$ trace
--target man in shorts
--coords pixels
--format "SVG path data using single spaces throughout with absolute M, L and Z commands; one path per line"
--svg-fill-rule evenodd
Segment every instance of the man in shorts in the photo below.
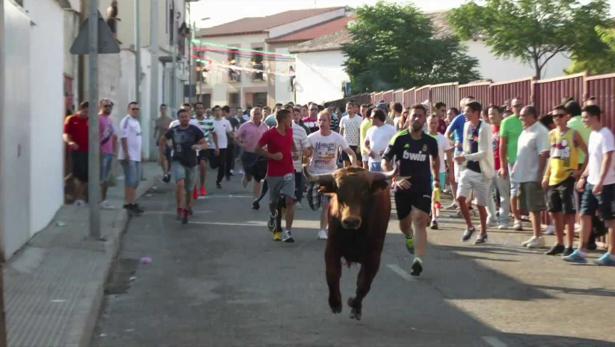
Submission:
M 266 131 L 259 140 L 255 150 L 255 153 L 268 159 L 267 175 L 266 179 L 269 187 L 270 203 L 270 216 L 268 225 L 273 229 L 273 241 L 294 242 L 292 234 L 292 224 L 294 219 L 295 201 L 295 179 L 293 162 L 292 157 L 293 141 L 292 120 L 290 112 L 284 109 L 280 109 L 276 113 L 277 126 Z M 281 217 L 285 208 L 285 216 L 286 228 L 283 232 L 281 229 Z M 284 209 L 281 207 L 284 203 Z
M 125 185 L 125 203 L 124 208 L 132 215 L 141 215 L 143 211 L 136 202 L 136 192 L 141 176 L 141 169 L 142 137 L 140 122 L 138 120 L 140 109 L 139 104 L 133 101 L 128 104 L 128 114 L 120 121 L 119 128 L 120 145 L 118 159 L 122 165 L 124 173 Z
M 104 209 L 113 209 L 114 207 L 107 199 L 107 193 L 114 155 L 117 151 L 117 138 L 111 118 L 111 114 L 113 106 L 113 102 L 110 100 L 105 98 L 100 101 L 99 105 L 100 109 L 99 118 L 100 149 L 101 153 L 100 162 L 101 162 L 100 171 L 101 199 L 100 207 Z
M 581 229 L 579 247 L 570 255 L 563 258 L 566 262 L 585 263 L 588 250 L 587 248 L 592 228 L 592 218 L 598 210 L 608 229 L 608 249 L 600 258 L 596 260 L 596 264 L 603 266 L 615 266 L 615 141 L 613 134 L 609 128 L 603 125 L 601 118 L 601 110 L 596 104 L 583 107 L 582 117 L 585 124 L 592 130 L 589 137 L 588 146 L 587 165 L 576 186 L 582 192 L 581 215 Z
M 418 104 L 412 107 L 408 129 L 397 133 L 391 141 L 383 157 L 383 166 L 386 171 L 393 170 L 393 162 L 397 162 L 399 173 L 394 182 L 395 200 L 401 231 L 406 236 L 405 247 L 414 256 L 414 238 L 417 245 L 416 253 L 411 266 L 411 275 L 419 276 L 423 269 L 423 263 L 422 259 L 425 255 L 427 239 L 426 229 L 430 219 L 432 186 L 431 180 L 435 188 L 439 188 L 439 161 L 437 140 L 423 132 L 426 121 L 427 110 L 424 105 Z M 413 236 L 412 224 L 416 225 Z
M 265 178 L 266 174 L 266 162 L 264 158 L 255 153 L 256 147 L 261 137 L 268 129 L 266 125 L 262 122 L 262 111 L 260 107 L 256 106 L 251 109 L 250 114 L 250 120 L 242 124 L 239 128 L 236 134 L 236 141 L 243 150 L 241 156 L 241 160 L 244 171 L 244 176 L 242 180 L 242 184 L 245 188 L 251 180 L 254 179 L 253 193 L 256 200 L 261 194 L 261 180 Z
M 79 111 L 75 114 L 66 118 L 64 126 L 64 130 L 63 139 L 71 155 L 71 161 L 72 167 L 71 174 L 74 180 L 74 196 L 75 198 L 74 205 L 78 207 L 84 206 L 88 179 L 88 147 L 89 143 L 88 128 L 88 102 L 82 102 L 79 106 Z
M 546 209 L 544 195 L 541 184 L 549 154 L 550 146 L 548 129 L 538 121 L 538 114 L 536 108 L 532 106 L 526 106 L 521 110 L 519 118 L 523 125 L 523 130 L 519 136 L 517 146 L 516 161 L 511 172 L 511 181 L 519 183 L 519 205 L 520 209 L 529 212 L 533 232 L 533 236 L 521 244 L 528 248 L 541 248 L 545 246 L 545 241 L 542 235 L 540 214 Z
M 170 127 L 170 125 L 173 120 L 167 113 L 167 104 L 161 104 L 159 108 L 160 114 L 158 119 L 156 119 L 155 127 L 154 132 L 154 139 L 156 144 L 159 144 L 162 138 L 166 132 Z M 159 161 L 161 168 L 163 172 L 163 182 L 168 183 L 170 180 L 170 176 L 169 169 L 170 171 L 171 152 L 171 148 L 168 146 L 160 149 Z
M 187 110 L 181 109 L 177 113 L 180 123 L 168 130 L 160 141 L 160 147 L 166 146 L 168 140 L 172 141 L 173 155 L 171 165 L 171 171 L 176 183 L 177 214 L 183 224 L 188 223 L 189 212 L 188 208 L 191 201 L 191 192 L 194 185 L 195 173 L 195 168 L 197 164 L 197 150 L 201 151 L 207 149 L 207 144 L 202 131 L 197 126 L 190 124 L 190 116 Z
M 195 110 L 196 114 L 194 119 L 190 121 L 190 124 L 196 125 L 203 133 L 208 145 L 208 148 L 217 148 L 217 135 L 214 131 L 214 127 L 213 118 L 205 116 L 205 108 L 203 102 L 197 102 L 195 105 Z M 199 179 L 199 188 L 193 191 L 193 198 L 198 198 L 198 196 L 204 196 L 208 194 L 205 186 L 207 171 L 208 150 L 200 150 L 198 153 Z

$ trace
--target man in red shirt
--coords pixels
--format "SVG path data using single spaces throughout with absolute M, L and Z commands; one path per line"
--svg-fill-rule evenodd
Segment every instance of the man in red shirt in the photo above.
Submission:
M 294 217 L 295 199 L 295 194 L 294 169 L 292 157 L 293 144 L 292 119 L 289 110 L 281 109 L 276 112 L 277 127 L 270 129 L 262 135 L 255 150 L 256 153 L 268 159 L 267 175 L 266 179 L 269 187 L 270 201 L 270 216 L 268 226 L 273 232 L 273 241 L 294 242 L 291 232 Z M 281 216 L 282 212 L 281 203 L 285 203 L 285 216 L 286 228 L 283 232 L 281 229 Z
M 72 170 L 72 175 L 74 179 L 75 197 L 74 205 L 81 206 L 85 205 L 85 191 L 87 186 L 88 176 L 88 110 L 89 102 L 81 102 L 77 113 L 66 118 L 64 126 L 64 130 L 63 139 L 71 153 Z

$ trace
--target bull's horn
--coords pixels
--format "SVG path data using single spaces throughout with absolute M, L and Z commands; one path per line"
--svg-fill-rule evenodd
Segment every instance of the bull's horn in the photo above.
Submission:
M 332 174 L 325 174 L 315 175 L 310 173 L 307 165 L 304 165 L 303 170 L 305 175 L 309 182 L 321 184 L 329 182 L 333 180 L 333 178 Z

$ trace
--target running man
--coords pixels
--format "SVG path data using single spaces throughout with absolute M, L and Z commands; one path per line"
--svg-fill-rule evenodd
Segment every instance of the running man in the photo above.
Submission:
M 355 153 L 349 146 L 344 138 L 338 133 L 331 131 L 331 116 L 327 110 L 320 112 L 317 117 L 319 130 L 308 135 L 309 151 L 308 155 L 311 159 L 309 163 L 309 172 L 319 175 L 332 173 L 337 170 L 337 165 L 339 149 L 347 153 L 353 166 L 357 166 L 357 158 Z M 329 199 L 325 195 L 321 204 L 322 208 L 320 223 L 320 229 L 318 233 L 318 239 L 324 240 L 328 238 L 327 227 L 329 210 L 328 212 Z
M 183 225 L 188 222 L 189 211 L 188 208 L 191 202 L 191 192 L 194 185 L 195 172 L 195 168 L 197 164 L 197 151 L 208 149 L 203 132 L 196 126 L 190 123 L 190 116 L 187 110 L 181 108 L 178 112 L 179 125 L 173 127 L 166 132 L 159 144 L 161 147 L 166 146 L 168 140 L 172 140 L 173 155 L 171 164 L 171 168 L 176 184 L 177 214 Z
M 420 104 L 412 106 L 409 128 L 398 133 L 391 141 L 383 159 L 383 166 L 386 171 L 393 170 L 393 161 L 398 163 L 399 175 L 394 182 L 395 200 L 401 230 L 406 237 L 405 245 L 410 254 L 415 254 L 414 241 L 416 237 L 416 255 L 411 266 L 411 275 L 419 276 L 423 269 L 423 263 L 422 259 L 425 255 L 427 238 L 426 229 L 430 219 L 432 189 L 431 182 L 433 177 L 433 188 L 439 188 L 439 168 L 438 145 L 436 140 L 423 132 L 426 121 L 426 107 Z M 412 230 L 412 223 L 415 227 L 414 236 Z
M 251 180 L 254 179 L 253 193 L 256 200 L 261 194 L 261 180 L 265 178 L 266 172 L 266 163 L 260 155 L 254 153 L 259 140 L 268 129 L 266 125 L 262 122 L 262 109 L 257 106 L 252 108 L 250 112 L 251 116 L 250 120 L 242 124 L 236 134 L 236 141 L 243 150 L 241 155 L 241 159 L 244 171 L 244 176 L 242 180 L 242 184 L 245 188 Z
M 190 121 L 190 124 L 196 125 L 202 132 L 207 142 L 207 147 L 217 149 L 218 147 L 218 140 L 217 135 L 214 130 L 214 122 L 212 118 L 205 116 L 205 105 L 201 102 L 195 102 L 195 110 L 196 114 L 194 119 Z M 196 196 L 204 196 L 208 194 L 205 185 L 207 172 L 208 150 L 200 150 L 198 153 L 199 177 L 199 188 L 197 194 L 193 194 L 193 198 Z M 220 155 L 216 151 L 215 156 Z
M 255 153 L 268 159 L 267 177 L 266 178 L 269 187 L 270 203 L 270 216 L 268 225 L 273 228 L 273 241 L 294 242 L 292 234 L 292 224 L 294 219 L 295 201 L 295 174 L 292 157 L 293 143 L 292 119 L 289 111 L 284 109 L 276 111 L 276 116 L 277 126 L 265 132 L 260 139 L 255 149 Z M 286 228 L 283 232 L 281 229 L 281 217 L 284 211 L 282 207 L 285 207 L 285 216 Z

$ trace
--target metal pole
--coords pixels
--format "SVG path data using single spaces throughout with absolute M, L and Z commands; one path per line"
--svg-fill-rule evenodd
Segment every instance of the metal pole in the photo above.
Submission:
M 158 97 L 159 79 L 159 12 L 159 0 L 151 0 L 150 7 L 150 51 L 151 56 L 150 69 L 150 109 L 151 121 L 154 122 L 158 113 L 159 95 Z
M 134 13 L 135 27 L 135 95 L 135 99 L 137 103 L 140 103 L 141 97 L 140 89 L 141 69 L 141 57 L 140 50 L 141 46 L 140 39 L 140 0 L 135 0 L 134 6 L 135 14 Z
M 171 30 L 172 41 L 171 39 L 172 64 L 170 94 L 170 105 L 173 113 L 175 113 L 177 109 L 177 105 L 176 101 L 177 97 L 177 93 L 176 89 L 177 85 L 176 71 L 177 67 L 177 38 L 178 30 L 177 32 L 176 13 L 174 2 L 172 6 L 173 12 Z
M 6 264 L 4 251 L 5 247 L 6 230 L 4 225 L 0 225 L 0 276 L 0 302 L 0 347 L 7 347 L 6 321 L 5 314 L 4 291 L 4 269 Z M 5 53 L 6 31 L 2 30 L 0 33 L 0 71 L 3 71 L 0 74 L 0 112 L 3 112 L 0 116 L 0 124 L 4 124 L 4 117 L 7 117 L 4 113 L 5 95 L 5 84 L 6 80 L 4 72 L 5 70 Z M 0 27 L 5 29 L 5 2 L 0 0 Z M 5 189 L 2 182 L 0 182 L 0 196 L 2 196 Z M 3 204 L 6 202 L 0 202 L 0 208 L 4 209 Z M 5 165 L 10 163 L 1 163 L 0 165 Z M 0 140 L 2 136 L 0 133 Z
M 100 151 L 98 113 L 98 63 L 97 59 L 98 51 L 98 0 L 89 0 L 89 51 L 88 78 L 89 90 L 88 94 L 89 98 L 88 120 L 89 134 L 88 169 L 89 170 L 88 185 L 89 215 L 89 234 L 91 238 L 97 239 L 101 239 L 99 202 L 100 198 Z

